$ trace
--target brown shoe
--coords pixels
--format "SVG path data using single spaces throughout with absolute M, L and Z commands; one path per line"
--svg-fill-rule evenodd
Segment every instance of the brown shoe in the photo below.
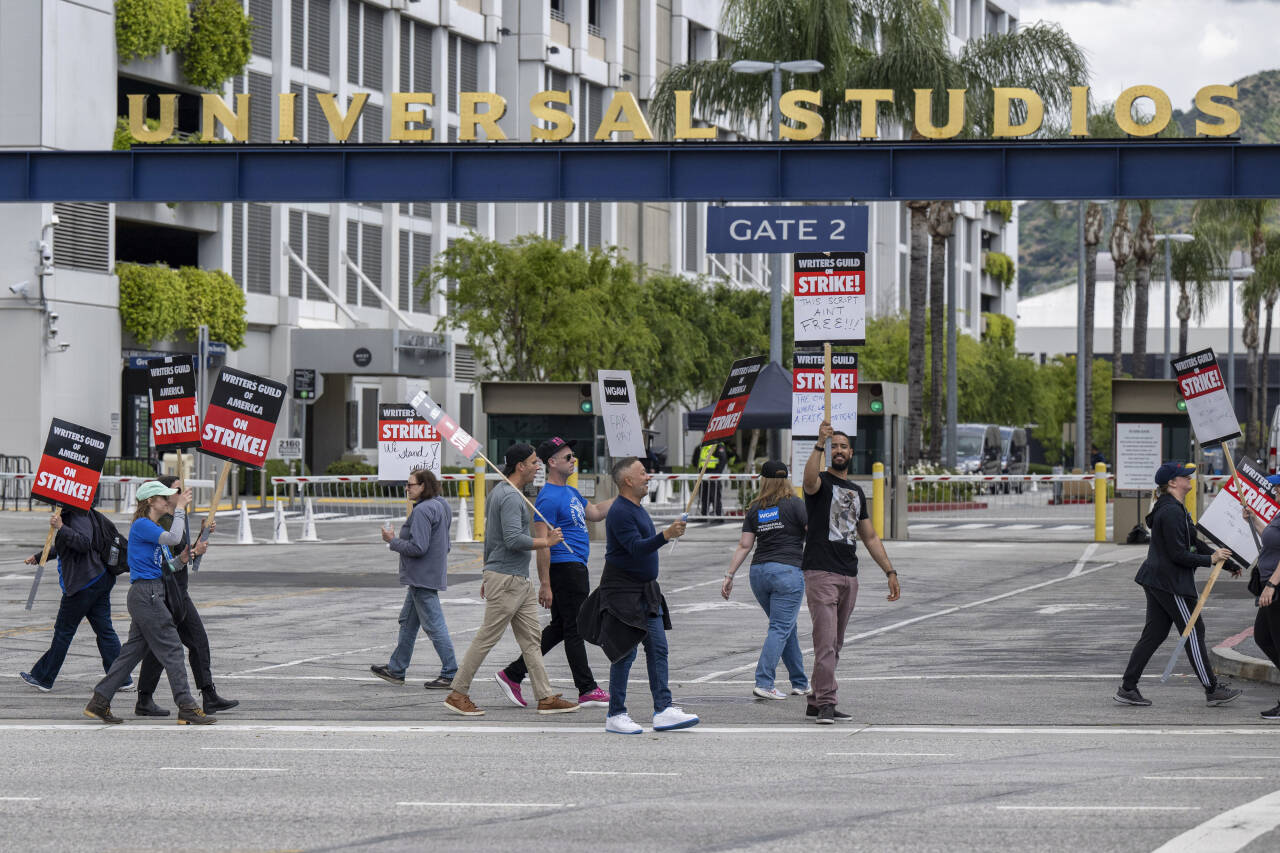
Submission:
M 201 707 L 193 705 L 188 707 L 179 707 L 178 714 L 177 725 L 209 725 L 214 724 L 218 721 L 215 716 L 206 714 Z
M 473 703 L 467 695 L 455 691 L 451 691 L 444 701 L 444 705 L 451 710 L 459 714 L 466 716 L 477 716 L 484 715 L 485 712 Z
M 118 724 L 123 723 L 123 719 L 113 715 L 106 698 L 95 692 L 83 712 L 85 716 L 96 719 L 108 724 Z
M 557 694 L 538 701 L 537 712 L 540 714 L 552 714 L 572 712 L 579 710 L 579 704 L 562 699 L 560 694 Z

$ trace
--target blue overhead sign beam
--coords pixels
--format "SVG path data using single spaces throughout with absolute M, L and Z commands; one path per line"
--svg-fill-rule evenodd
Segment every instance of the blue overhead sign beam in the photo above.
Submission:
M 502 143 L 303 146 L 169 145 L 100 152 L 0 151 L 0 202 L 99 201 L 317 202 L 719 201 L 913 200 L 1280 197 L 1280 146 L 1200 140 L 1102 140 L 1086 141 L 787 143 L 684 142 L 678 143 Z

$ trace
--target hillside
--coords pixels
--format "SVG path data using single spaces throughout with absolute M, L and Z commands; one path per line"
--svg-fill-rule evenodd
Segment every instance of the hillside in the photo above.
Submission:
M 1076 217 L 1074 207 L 1065 207 L 1055 213 L 1053 202 L 1038 201 L 1024 204 L 1020 209 L 1019 251 L 1018 266 L 1022 296 L 1033 295 L 1075 278 L 1077 249 Z M 1280 69 L 1252 74 L 1235 82 L 1239 89 L 1238 107 L 1242 119 L 1240 137 L 1244 143 L 1267 143 L 1280 141 Z M 1184 231 L 1190 228 L 1191 203 L 1182 201 L 1156 202 L 1157 232 Z M 1174 110 L 1173 121 L 1179 125 L 1184 136 L 1194 135 L 1195 109 Z M 1104 252 L 1110 225 L 1108 220 L 1101 248 Z M 1131 222 L 1136 225 L 1136 212 L 1130 211 Z

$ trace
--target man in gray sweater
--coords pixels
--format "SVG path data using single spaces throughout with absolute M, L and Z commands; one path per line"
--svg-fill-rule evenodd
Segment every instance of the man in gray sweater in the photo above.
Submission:
M 515 443 L 506 451 L 503 473 L 509 481 L 498 484 L 489 496 L 486 507 L 482 592 L 486 602 L 483 621 L 464 657 L 452 684 L 452 691 L 443 703 L 448 709 L 466 716 L 478 716 L 485 713 L 472 702 L 468 694 L 476 671 L 509 625 L 520 647 L 538 702 L 538 714 L 550 714 L 576 711 L 579 706 L 553 693 L 541 656 L 538 587 L 530 580 L 530 554 L 537 549 L 549 548 L 564 540 L 560 528 L 552 528 L 545 537 L 535 538 L 529 534 L 532 516 L 528 503 L 518 491 L 533 481 L 540 464 L 533 447 L 524 443 Z M 541 578 L 544 585 L 549 589 L 548 578 Z

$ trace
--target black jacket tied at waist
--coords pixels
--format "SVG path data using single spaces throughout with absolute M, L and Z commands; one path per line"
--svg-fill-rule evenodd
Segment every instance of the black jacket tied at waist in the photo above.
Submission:
M 657 580 L 641 581 L 623 570 L 606 563 L 598 586 L 582 605 L 578 616 L 580 633 L 585 640 L 602 648 L 611 663 L 623 658 L 639 645 L 647 634 L 649 617 L 661 615 L 665 630 L 671 630 L 669 611 Z

